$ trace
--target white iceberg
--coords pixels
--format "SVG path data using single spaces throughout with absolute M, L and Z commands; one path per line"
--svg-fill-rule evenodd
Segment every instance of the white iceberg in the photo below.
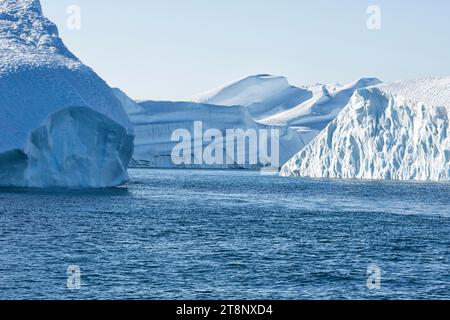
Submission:
M 290 85 L 287 79 L 284 77 L 265 74 L 259 74 L 228 83 L 220 87 L 201 94 L 196 95 L 192 99 L 193 102 L 227 106 L 243 106 L 247 108 L 249 112 L 256 121 L 290 109 L 297 106 L 311 98 L 311 92 L 306 88 L 298 88 Z
M 0 136 L 0 186 L 23 187 L 35 187 L 92 188 L 117 186 L 128 180 L 127 167 L 133 151 L 133 130 L 126 113 L 110 87 L 89 68 L 82 64 L 64 45 L 59 37 L 56 26 L 44 17 L 38 0 L 0 0 L 0 110 L 0 125 L 2 132 Z
M 450 104 L 450 77 L 397 82 L 392 84 L 358 90 L 353 96 L 350 102 L 338 117 L 312 142 L 292 159 L 282 168 L 281 175 L 288 176 L 323 178 L 416 180 L 425 181 L 450 181 L 450 130 L 449 126 Z
M 227 164 L 228 160 L 237 158 L 239 155 L 231 155 L 224 150 L 224 155 L 227 160 L 222 164 L 213 165 L 201 164 L 184 165 L 175 164 L 172 158 L 172 152 L 177 143 L 172 138 L 172 134 L 177 130 L 184 129 L 194 133 L 194 122 L 202 122 L 203 130 L 217 129 L 225 136 L 228 129 L 256 130 L 276 128 L 280 133 L 280 164 L 284 164 L 288 160 L 300 149 L 306 145 L 298 133 L 285 127 L 273 127 L 256 123 L 246 108 L 241 106 L 222 106 L 189 102 L 153 101 L 143 101 L 137 104 L 119 89 L 115 89 L 116 95 L 126 110 L 133 125 L 135 134 L 135 149 L 131 166 L 136 167 L 171 168 L 175 167 L 194 168 L 242 168 L 257 169 L 270 164 L 261 162 L 256 165 L 237 163 Z M 250 149 L 245 149 L 246 157 L 250 157 Z M 214 141 L 219 145 L 225 141 Z M 193 137 L 192 145 L 196 144 Z M 193 159 L 196 154 L 192 154 Z
M 129 115 L 136 134 L 135 149 L 132 165 L 147 167 L 173 167 L 171 152 L 175 145 L 171 140 L 171 134 L 178 129 L 186 129 L 192 132 L 195 121 L 202 121 L 206 130 L 212 128 L 218 129 L 224 133 L 228 129 L 276 129 L 280 131 L 280 166 L 285 163 L 312 140 L 329 122 L 333 120 L 347 103 L 354 91 L 360 88 L 381 83 L 376 79 L 363 79 L 346 86 L 332 85 L 318 85 L 302 88 L 291 86 L 286 78 L 264 74 L 259 74 L 229 83 L 221 87 L 193 97 L 191 102 L 175 102 L 145 101 L 138 104 L 119 90 L 115 90 L 116 95 Z M 225 168 L 248 167 L 236 165 L 215 166 Z M 263 162 L 256 167 L 266 166 Z M 195 167 L 215 167 L 209 165 Z
M 297 131 L 301 136 L 303 141 L 307 143 L 317 136 L 330 122 L 334 120 L 341 110 L 346 106 L 354 92 L 358 89 L 380 84 L 382 82 L 375 78 L 364 78 L 347 85 L 331 84 L 318 84 L 310 86 L 298 87 L 292 86 L 285 77 L 260 74 L 229 83 L 216 89 L 197 95 L 191 99 L 196 102 L 229 106 L 238 105 L 246 107 L 255 121 L 262 124 L 281 127 L 288 127 Z

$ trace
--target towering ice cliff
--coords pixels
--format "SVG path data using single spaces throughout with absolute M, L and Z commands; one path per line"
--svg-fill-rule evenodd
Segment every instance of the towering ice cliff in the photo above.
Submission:
M 64 45 L 58 34 L 56 26 L 44 17 L 39 0 L 0 0 L 0 186 L 29 187 L 59 187 L 76 188 L 117 186 L 127 180 L 127 167 L 133 151 L 133 131 L 127 115 L 109 86 L 90 69 L 81 63 Z
M 261 128 L 270 131 L 273 127 L 256 123 L 246 108 L 239 106 L 222 106 L 190 102 L 148 101 L 137 103 L 126 96 L 122 91 L 115 89 L 116 94 L 127 112 L 134 127 L 136 138 L 132 166 L 168 168 L 178 167 L 199 168 L 250 168 L 257 169 L 269 163 L 260 163 L 256 165 L 237 163 L 228 164 L 227 161 L 237 157 L 226 152 L 225 140 L 214 141 L 217 146 L 224 145 L 224 157 L 228 160 L 221 164 L 204 164 L 178 165 L 173 162 L 172 152 L 177 143 L 172 140 L 172 134 L 177 130 L 184 129 L 192 133 L 192 140 L 191 145 L 195 145 L 194 128 L 194 122 L 202 122 L 203 132 L 209 129 L 218 129 L 225 139 L 227 129 L 241 129 L 245 131 L 251 129 L 258 132 Z M 280 153 L 279 166 L 288 161 L 299 150 L 306 145 L 296 131 L 284 127 L 277 128 L 280 133 Z M 246 148 L 243 153 L 249 158 L 250 148 Z M 194 160 L 196 156 L 193 151 L 191 156 Z
M 392 84 L 358 90 L 353 96 L 350 102 L 338 117 L 312 142 L 285 165 L 280 173 L 284 176 L 292 176 L 322 178 L 390 179 L 401 180 L 423 180 L 446 181 L 450 180 L 450 130 L 449 126 L 450 106 L 450 77 L 398 82 Z

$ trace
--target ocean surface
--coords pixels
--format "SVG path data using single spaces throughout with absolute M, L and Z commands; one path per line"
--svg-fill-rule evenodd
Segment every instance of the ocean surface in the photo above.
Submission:
M 450 184 L 307 180 L 261 176 L 256 172 L 236 171 L 154 170 L 130 170 L 131 181 L 126 187 L 101 191 L 27 190 L 0 189 L 0 299 L 450 299 Z M 381 271 L 380 286 L 370 290 L 367 284 L 373 275 L 367 269 L 372 263 Z M 81 272 L 73 274 L 68 273 L 68 266 L 77 266 Z

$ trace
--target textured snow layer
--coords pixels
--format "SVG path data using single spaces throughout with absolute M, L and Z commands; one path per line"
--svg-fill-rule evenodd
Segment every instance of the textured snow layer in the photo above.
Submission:
M 145 167 L 160 167 L 167 168 L 176 167 L 171 158 L 171 153 L 177 142 L 173 142 L 171 138 L 174 131 L 180 129 L 186 129 L 193 134 L 195 121 L 201 121 L 203 125 L 203 131 L 210 129 L 219 129 L 225 138 L 226 129 L 256 129 L 269 129 L 273 126 L 262 125 L 255 122 L 247 109 L 241 106 L 221 106 L 188 102 L 145 101 L 137 104 L 116 88 L 115 92 L 127 111 L 134 128 L 135 136 L 135 149 L 132 166 Z M 280 130 L 280 164 L 283 164 L 306 144 L 296 132 L 285 127 L 276 128 Z M 183 167 L 210 168 L 257 168 L 268 163 L 261 163 L 257 166 L 236 164 L 230 165 L 183 165 Z M 216 142 L 223 145 L 224 140 Z M 230 156 L 225 153 L 226 158 L 230 160 Z M 196 157 L 192 153 L 192 158 Z
M 285 165 L 280 173 L 284 176 L 293 176 L 323 178 L 391 179 L 400 180 L 423 180 L 446 181 L 450 180 L 450 131 L 449 127 L 450 99 L 450 78 L 440 78 L 398 82 L 393 84 L 359 90 L 354 95 L 349 104 L 337 118 L 311 143 Z
M 29 143 L 30 133 L 41 126 L 48 117 L 58 112 L 77 106 L 87 107 L 109 118 L 127 130 L 127 135 L 132 135 L 132 127 L 124 110 L 109 86 L 90 69 L 81 63 L 64 45 L 58 34 L 56 26 L 44 17 L 38 0 L 0 0 L 0 125 L 2 132 L 0 136 L 0 154 L 5 153 L 9 163 L 15 158 L 10 155 L 17 155 L 17 150 L 24 150 Z M 77 141 L 83 138 L 77 130 L 67 131 L 72 135 L 65 135 L 63 140 L 54 140 L 54 143 L 70 144 L 70 140 Z M 122 172 L 109 183 L 99 179 L 98 186 L 113 185 L 127 174 Z M 72 165 L 72 169 L 81 175 L 90 171 L 85 169 L 90 164 L 84 161 L 79 168 Z M 0 185 L 29 185 L 23 181 L 13 184 L 0 178 Z M 61 172 L 57 180 L 63 181 L 68 172 Z M 91 166 L 96 167 L 96 162 L 101 162 L 101 158 L 92 159 Z M 45 183 L 36 180 L 33 184 L 44 187 Z M 94 136 L 103 134 L 103 132 L 90 131 Z M 91 180 L 87 186 L 94 188 L 95 184 Z M 97 157 L 102 157 L 102 153 L 93 152 Z M 115 168 L 110 168 L 112 172 L 117 172 Z M 59 182 L 57 186 L 64 186 Z M 66 179 L 68 186 L 70 181 Z M 40 173 L 36 172 L 37 178 Z

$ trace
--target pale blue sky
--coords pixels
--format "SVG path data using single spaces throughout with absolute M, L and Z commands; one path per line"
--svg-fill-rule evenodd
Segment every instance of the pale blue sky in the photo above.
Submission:
M 450 75 L 450 0 L 382 0 L 378 1 L 358 0 L 167 0 L 41 0 L 45 14 L 56 23 L 67 46 L 84 62 L 91 67 L 111 85 L 120 87 L 135 99 L 184 99 L 227 82 L 252 74 L 267 73 L 286 76 L 292 84 L 299 85 L 321 82 L 349 82 L 362 77 L 375 76 L 387 81 L 420 77 Z M 378 5 L 382 11 L 382 29 L 378 31 L 369 30 L 366 26 L 368 5 Z M 66 23 L 68 6 L 76 4 L 81 8 L 81 30 L 69 30 Z

